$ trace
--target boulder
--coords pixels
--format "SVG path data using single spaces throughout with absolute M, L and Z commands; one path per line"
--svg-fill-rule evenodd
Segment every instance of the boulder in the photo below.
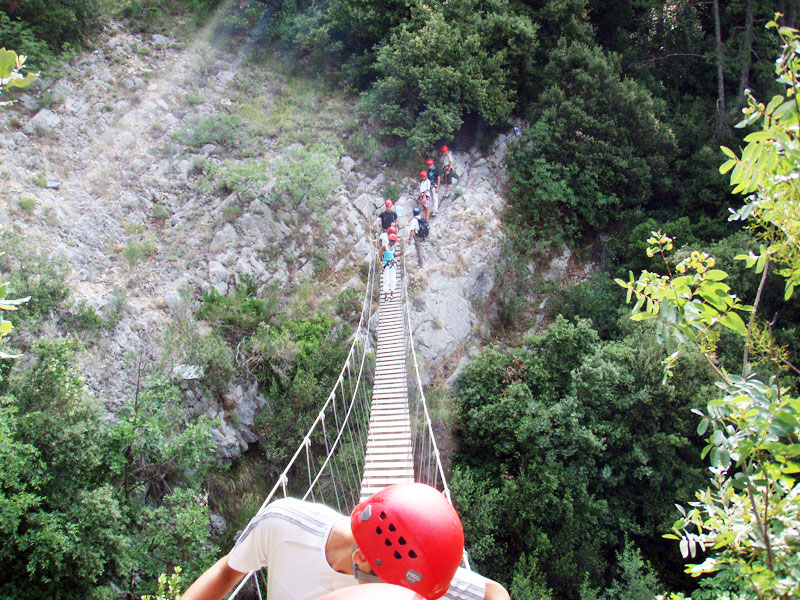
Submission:
M 545 280 L 554 281 L 558 280 L 565 276 L 568 268 L 568 264 L 572 254 L 571 250 L 565 246 L 562 249 L 560 254 L 552 258 L 543 277 Z
M 42 109 L 24 126 L 24 131 L 28 133 L 34 133 L 40 135 L 48 135 L 57 129 L 62 121 L 56 113 L 48 109 Z
M 355 160 L 348 156 L 344 156 L 339 160 L 339 165 L 342 170 L 346 172 L 350 172 L 356 164 Z
M 152 44 L 157 47 L 162 48 L 166 48 L 172 46 L 172 40 L 164 35 L 158 34 L 154 34 L 151 39 Z
M 217 261 L 209 261 L 209 281 L 219 294 L 223 295 L 227 294 L 228 288 L 228 282 L 230 274 L 227 268 Z
M 216 233 L 213 238 L 210 247 L 210 251 L 215 254 L 226 249 L 232 245 L 235 244 L 238 239 L 238 235 L 235 229 L 230 223 L 226 223 L 221 230 Z
M 165 293 L 164 298 L 164 302 L 170 309 L 173 313 L 177 313 L 182 304 L 181 294 L 176 290 L 170 290 Z
M 355 198 L 355 199 L 352 203 L 354 207 L 358 209 L 362 216 L 370 219 L 374 218 L 374 214 L 376 207 L 376 201 L 374 196 L 368 193 L 364 193 Z

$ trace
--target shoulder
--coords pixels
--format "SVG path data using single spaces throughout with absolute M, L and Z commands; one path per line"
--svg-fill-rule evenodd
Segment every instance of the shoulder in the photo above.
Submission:
M 325 534 L 333 522 L 345 517 L 332 509 L 324 505 L 299 500 L 292 498 L 282 498 L 271 503 L 253 519 L 263 521 L 270 522 L 275 525 L 283 525 L 293 528 L 298 528 L 318 535 Z
M 450 586 L 445 596 L 446 599 L 453 600 L 484 600 L 486 593 L 487 582 L 491 581 L 476 572 L 459 567 L 451 581 Z

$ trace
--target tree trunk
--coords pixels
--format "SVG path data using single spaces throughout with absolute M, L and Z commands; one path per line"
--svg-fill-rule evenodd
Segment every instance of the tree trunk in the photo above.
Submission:
M 791 0 L 786 20 L 786 25 L 793 28 L 795 27 L 798 9 L 798 0 Z
M 786 22 L 786 17 L 785 19 L 786 11 L 786 5 L 785 0 L 779 0 L 778 4 L 777 11 L 783 15 L 778 21 L 780 26 L 785 26 Z
M 744 103 L 744 92 L 749 86 L 749 75 L 751 66 L 752 54 L 753 32 L 753 18 L 752 0 L 747 0 L 745 10 L 745 29 L 744 36 L 742 40 L 741 59 L 741 66 L 739 82 L 738 97 L 740 102 Z
M 717 62 L 718 95 L 717 102 L 717 125 L 715 135 L 719 135 L 727 131 L 724 82 L 724 69 L 723 62 L 724 56 L 721 32 L 721 28 L 719 4 L 719 0 L 714 0 L 713 4 L 715 28 L 715 35 Z

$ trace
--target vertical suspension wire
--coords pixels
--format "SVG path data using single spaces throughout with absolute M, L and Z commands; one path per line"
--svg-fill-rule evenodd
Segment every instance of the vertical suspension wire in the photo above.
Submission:
M 314 491 L 312 487 L 312 471 L 310 455 L 310 451 L 311 441 L 309 436 L 304 439 L 304 444 L 306 447 L 306 459 L 308 472 L 308 476 L 309 488 L 311 491 L 311 495 L 312 501 L 316 502 Z
M 326 455 L 330 458 L 330 449 L 327 431 L 324 418 L 323 417 L 322 424 L 323 436 L 325 441 Z M 337 507 L 341 513 L 341 505 L 337 489 L 335 478 L 332 475 L 332 483 L 337 504 Z
M 352 462 L 345 453 L 341 458 L 336 461 L 337 463 L 343 463 L 342 467 L 347 476 L 347 486 L 348 506 L 352 499 L 352 491 L 358 483 L 355 479 L 351 463 Z M 347 407 L 350 403 L 346 401 L 344 385 L 341 386 L 342 400 L 344 414 L 347 414 Z M 344 419 L 340 430 L 343 432 L 346 428 L 349 433 L 349 419 Z M 338 466 L 337 468 L 337 473 L 340 473 Z

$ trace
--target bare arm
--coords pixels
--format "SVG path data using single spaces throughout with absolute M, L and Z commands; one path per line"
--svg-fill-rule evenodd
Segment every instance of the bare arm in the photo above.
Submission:
M 233 569 L 228 566 L 228 554 L 219 560 L 196 580 L 186 591 L 182 596 L 182 600 L 220 600 L 226 596 L 245 574 Z
M 492 580 L 487 578 L 486 583 L 486 588 L 484 600 L 510 600 L 510 596 L 507 590 L 500 584 Z M 186 596 L 184 596 L 182 600 L 186 600 Z

